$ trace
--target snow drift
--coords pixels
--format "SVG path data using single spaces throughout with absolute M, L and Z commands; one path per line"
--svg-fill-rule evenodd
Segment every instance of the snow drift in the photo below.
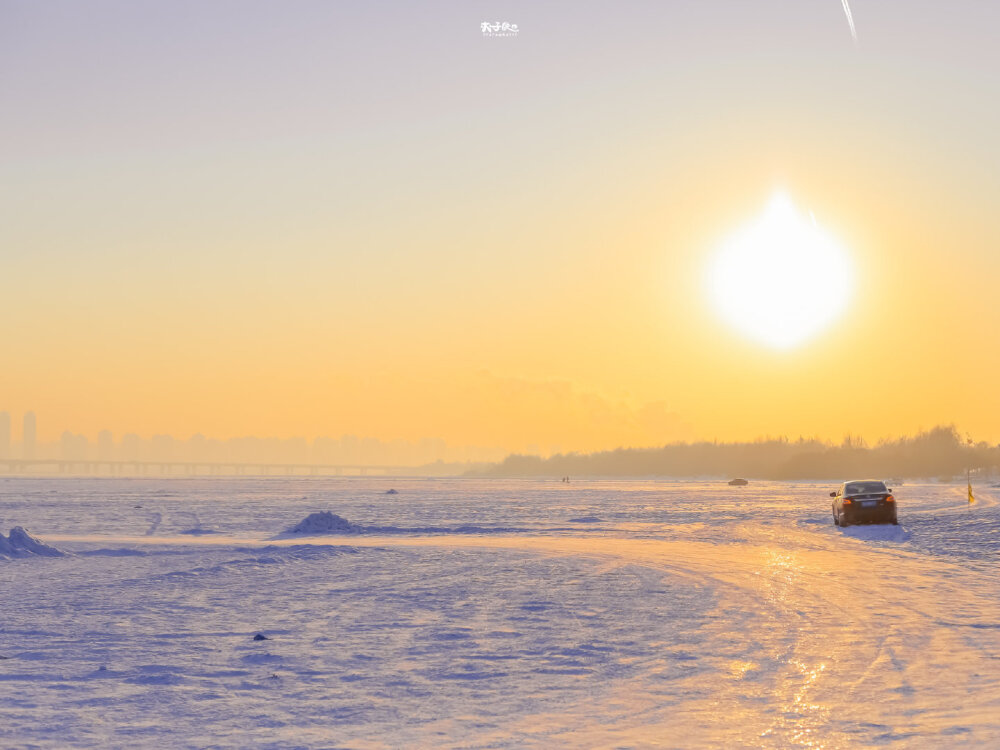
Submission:
M 310 514 L 296 525 L 286 530 L 287 534 L 319 534 L 342 533 L 357 533 L 361 531 L 361 527 L 355 525 L 343 518 L 328 511 L 323 511 Z
M 470 524 L 455 526 L 432 526 L 410 527 L 388 526 L 368 526 L 352 523 L 342 517 L 327 511 L 312 513 L 302 520 L 298 524 L 283 531 L 274 538 L 279 539 L 294 535 L 315 535 L 332 534 L 415 535 L 450 534 L 468 535 L 485 534 L 515 534 L 537 532 L 575 531 L 575 528 L 557 527 L 542 528 L 497 526 L 485 526 Z M 579 523 L 594 523 L 603 522 L 599 517 L 589 517 L 572 520 Z
M 0 533 L 0 557 L 21 557 L 29 555 L 34 555 L 50 557 L 63 557 L 65 553 L 54 547 L 45 544 L 31 535 L 23 527 L 17 526 L 12 528 L 7 537 Z

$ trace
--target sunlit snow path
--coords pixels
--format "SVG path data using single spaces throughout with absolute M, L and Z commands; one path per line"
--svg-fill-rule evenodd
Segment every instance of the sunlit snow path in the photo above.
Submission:
M 995 574 L 1000 548 L 1000 510 L 987 488 L 976 506 L 966 508 L 961 487 L 911 484 L 898 488 L 902 527 L 832 527 L 825 484 L 758 484 L 736 489 L 716 483 L 392 480 L 400 495 L 384 497 L 387 480 L 1 481 L 0 528 L 21 524 L 74 557 L 0 562 L 5 603 L 0 633 L 0 734 L 3 746 L 435 747 L 979 747 L 1000 744 L 1000 585 Z M 372 531 L 334 537 L 274 538 L 310 511 L 331 510 Z M 259 630 L 272 640 L 251 641 Z

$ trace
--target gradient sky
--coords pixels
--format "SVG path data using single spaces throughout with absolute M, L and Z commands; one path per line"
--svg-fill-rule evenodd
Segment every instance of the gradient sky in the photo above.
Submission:
M 352 433 L 386 439 L 440 437 L 452 443 L 582 450 L 694 438 L 745 439 L 765 435 L 878 438 L 950 422 L 979 439 L 1000 440 L 996 290 L 1000 276 L 1000 50 L 1000 6 L 991 2 L 853 1 L 859 44 L 855 46 L 838 0 L 486 3 L 169 1 L 61 2 L 0 0 L 0 295 L 4 309 L 0 409 L 38 412 L 40 438 L 53 439 L 61 430 L 306 437 Z M 779 186 L 842 241 L 858 270 L 857 290 L 846 317 L 807 343 L 784 353 L 767 349 L 726 328 L 707 302 L 702 276 L 709 256 L 724 236 L 756 217 Z M 483 20 L 518 23 L 516 39 L 483 39 Z

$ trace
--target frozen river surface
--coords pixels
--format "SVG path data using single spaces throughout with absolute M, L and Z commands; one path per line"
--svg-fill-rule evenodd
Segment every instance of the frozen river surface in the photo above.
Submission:
M 1000 510 L 986 486 L 967 508 L 963 486 L 907 484 L 897 488 L 901 526 L 834 528 L 825 484 L 759 483 L 734 488 L 718 482 L 365 479 L 276 477 L 247 479 L 0 479 L 0 531 L 20 525 L 67 556 L 0 555 L 0 747 L 313 748 L 1000 747 Z M 290 538 L 280 532 L 322 509 L 348 519 L 356 529 L 340 536 Z

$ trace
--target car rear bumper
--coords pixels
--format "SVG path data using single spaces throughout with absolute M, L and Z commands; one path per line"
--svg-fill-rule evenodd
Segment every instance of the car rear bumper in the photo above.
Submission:
M 893 523 L 896 519 L 896 509 L 893 507 L 879 506 L 872 508 L 863 508 L 859 507 L 845 508 L 842 515 L 845 520 L 849 523 L 855 524 L 868 523 Z

